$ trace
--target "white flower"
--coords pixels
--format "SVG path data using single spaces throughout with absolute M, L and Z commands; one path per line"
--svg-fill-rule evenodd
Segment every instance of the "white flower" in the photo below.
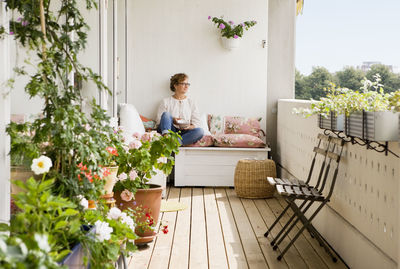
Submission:
M 118 180 L 121 181 L 125 180 L 126 178 L 127 180 L 127 174 L 123 172 L 124 173 L 122 173 L 118 176 Z
M 46 156 L 43 155 L 38 158 L 32 160 L 31 170 L 37 175 L 45 173 L 47 173 L 52 166 L 52 162 L 51 159 Z
M 111 227 L 109 227 L 109 223 L 100 221 L 101 220 L 97 220 L 95 223 L 96 235 L 97 239 L 102 242 L 105 240 L 109 240 L 111 237 L 111 233 L 113 232 L 113 228 Z
M 167 157 L 161 157 L 157 159 L 157 162 L 160 163 L 167 163 L 168 160 Z
M 85 209 L 88 209 L 88 200 L 84 197 L 82 195 L 78 195 L 77 197 L 79 200 L 80 205 Z
M 126 212 L 125 215 L 121 217 L 121 223 L 123 223 L 129 226 L 131 230 L 133 230 L 134 232 L 135 228 L 135 225 L 133 219 L 129 216 L 126 215 Z
M 116 220 L 120 218 L 121 216 L 121 210 L 116 207 L 112 207 L 114 208 L 111 208 L 107 215 L 107 218 Z
M 136 180 L 135 179 L 138 175 L 136 171 L 135 170 L 131 170 L 129 174 L 129 178 L 132 180 Z

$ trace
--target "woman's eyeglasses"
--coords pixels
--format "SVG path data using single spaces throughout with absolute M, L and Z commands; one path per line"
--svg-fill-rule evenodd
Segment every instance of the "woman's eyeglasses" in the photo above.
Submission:
M 189 86 L 192 84 L 188 83 L 176 83 L 179 85 Z

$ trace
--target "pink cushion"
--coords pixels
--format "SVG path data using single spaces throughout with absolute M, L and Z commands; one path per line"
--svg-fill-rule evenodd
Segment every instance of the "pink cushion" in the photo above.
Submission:
M 225 126 L 224 131 L 225 134 L 246 134 L 258 137 L 260 138 L 262 134 L 263 130 L 262 132 L 260 125 L 261 118 L 252 118 L 238 117 L 226 116 L 224 122 Z
M 254 148 L 265 147 L 265 143 L 259 138 L 255 136 L 246 134 L 215 134 L 214 137 L 214 146 L 221 147 L 227 147 L 248 148 Z
M 186 147 L 206 147 L 213 146 L 214 143 L 213 138 L 211 135 L 204 135 L 201 139 L 194 143 L 189 145 L 186 145 Z

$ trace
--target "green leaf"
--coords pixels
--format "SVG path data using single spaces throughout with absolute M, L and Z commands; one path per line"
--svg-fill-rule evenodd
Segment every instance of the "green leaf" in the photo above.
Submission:
M 62 221 L 57 222 L 54 228 L 56 230 L 66 227 L 68 224 L 68 222 L 64 220 L 60 220 Z

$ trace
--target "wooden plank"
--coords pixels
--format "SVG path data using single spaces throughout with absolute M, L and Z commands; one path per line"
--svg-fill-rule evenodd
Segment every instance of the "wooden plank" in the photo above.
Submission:
M 226 253 L 225 248 L 225 244 L 222 231 L 216 202 L 215 197 L 214 188 L 204 188 L 204 194 L 205 214 L 206 220 L 207 242 L 208 250 L 209 264 L 209 268 L 228 268 Z
M 176 211 L 172 212 L 164 212 L 163 217 L 161 223 L 168 223 L 170 230 L 166 235 L 160 230 L 156 241 L 154 245 L 154 249 L 152 254 L 148 268 L 152 269 L 153 268 L 157 269 L 160 268 L 168 268 L 173 239 L 175 231 L 175 224 L 177 213 Z M 180 189 L 176 188 L 171 188 L 169 196 L 167 201 L 178 201 L 180 193 Z
M 205 216 L 204 211 L 203 188 L 193 188 L 192 196 L 191 221 L 190 245 L 189 268 L 193 269 L 198 268 L 208 268 L 208 259 L 207 248 L 206 235 Z
M 251 226 L 250 222 L 247 216 L 242 204 L 240 200 L 232 189 L 226 189 L 228 197 L 239 233 L 247 261 L 250 268 L 265 268 L 268 266 Z
M 303 235 L 306 239 L 329 268 L 336 269 L 342 269 L 347 268 L 340 258 L 336 263 L 332 261 L 332 259 L 325 250 L 321 247 L 316 239 L 311 238 L 310 234 L 308 232 L 304 232 Z M 281 207 L 286 207 L 286 203 L 284 199 L 280 198 L 276 200 L 280 203 Z M 297 231 L 299 227 L 301 227 L 301 224 L 297 224 Z M 289 212 L 292 213 L 291 209 Z M 286 214 L 289 215 L 289 213 Z
M 128 268 L 131 269 L 138 269 L 147 268 L 150 261 L 154 246 L 155 242 L 156 240 L 157 242 L 157 236 L 154 241 L 144 246 L 139 247 L 137 251 L 133 253 L 131 258 L 130 259 Z M 167 187 L 166 195 L 168 199 L 170 192 L 171 187 Z M 160 212 L 159 222 L 161 222 L 164 213 Z M 156 229 L 154 230 L 158 231 L 159 223 L 158 222 Z
M 318 269 L 323 268 L 327 268 L 327 266 L 316 253 L 306 239 L 301 235 L 294 244 L 291 248 L 295 247 L 298 251 L 302 257 L 309 268 L 313 268 Z M 273 212 L 282 211 L 282 207 L 276 199 L 270 199 L 267 201 Z M 298 231 L 296 226 L 289 234 L 290 241 Z M 283 226 L 287 221 L 290 218 L 285 214 L 280 221 Z M 282 242 L 279 247 L 280 249 L 284 249 L 287 244 Z M 275 215 L 278 217 L 278 214 Z
M 308 268 L 304 261 L 301 257 L 296 248 L 290 248 L 284 256 L 281 262 L 285 261 L 289 268 L 297 269 L 300 268 Z M 279 215 L 282 210 L 278 211 L 279 212 L 273 212 L 265 200 L 255 200 L 255 203 L 264 221 L 269 228 L 276 219 L 275 213 Z M 269 237 L 267 238 L 268 242 L 267 249 L 268 247 L 270 252 L 273 248 L 270 246 L 271 238 L 275 238 L 277 234 L 282 227 L 279 222 L 270 233 Z M 276 258 L 280 253 L 277 251 L 273 251 L 271 255 Z M 281 244 L 286 244 L 289 242 L 286 238 Z M 273 267 L 272 263 L 270 267 Z M 273 200 L 272 198 L 268 200 Z
M 269 243 L 268 239 L 263 235 L 268 229 L 258 209 L 255 204 L 255 201 L 260 200 L 262 201 L 262 199 L 253 200 L 249 199 L 241 199 L 243 205 L 249 219 L 252 227 L 264 256 L 267 261 L 269 268 L 289 268 L 285 260 L 279 262 L 276 258 L 277 254 L 272 248 Z
M 227 197 L 225 189 L 221 188 L 215 188 L 216 195 L 216 199 L 219 212 L 219 216 L 222 228 L 225 243 L 226 255 L 228 260 L 229 268 L 248 268 L 247 261 L 243 249 L 239 234 L 237 229 L 231 208 Z
M 316 147 L 314 147 L 313 151 L 316 153 L 320 154 L 324 156 L 327 154 L 327 151 L 323 149 Z
M 187 269 L 189 264 L 189 258 L 190 236 L 190 226 L 191 212 L 192 188 L 181 188 L 180 202 L 187 205 L 187 209 L 177 212 L 177 216 L 175 228 L 175 235 L 173 241 L 170 261 L 169 268 L 178 269 L 184 268 Z M 169 227 L 170 231 L 172 228 L 170 225 Z

